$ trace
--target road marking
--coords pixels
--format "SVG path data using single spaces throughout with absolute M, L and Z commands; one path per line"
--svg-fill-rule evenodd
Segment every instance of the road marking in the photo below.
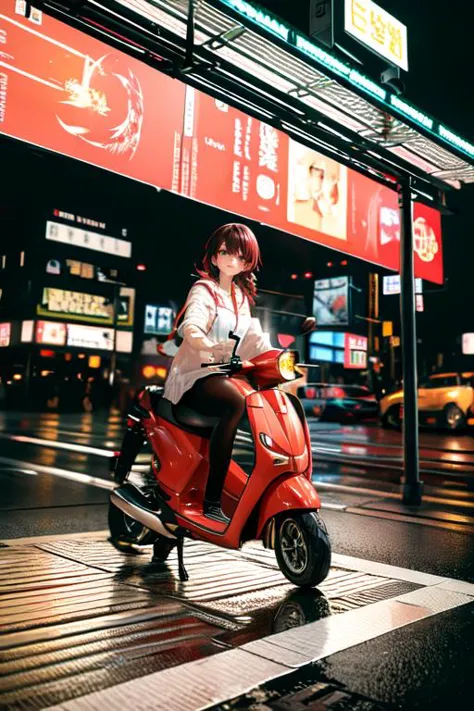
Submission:
M 0 463 L 9 465 L 13 467 L 17 466 L 28 469 L 34 469 L 36 472 L 48 474 L 62 478 L 69 479 L 80 483 L 94 486 L 106 489 L 113 489 L 116 485 L 114 482 L 84 474 L 84 473 L 38 464 L 31 462 L 26 462 L 4 457 L 0 457 Z
M 37 476 L 37 472 L 29 469 L 24 469 L 17 467 L 6 466 L 4 467 L 0 467 L 0 471 L 8 472 L 23 473 L 28 475 Z
M 387 491 L 375 490 L 368 488 L 345 485 L 323 482 L 319 482 L 316 477 L 314 481 L 317 490 L 338 491 L 342 493 L 361 494 L 383 499 L 387 498 L 401 501 L 401 493 Z M 423 502 L 435 503 L 441 505 L 455 505 L 461 508 L 467 508 L 472 509 L 473 504 L 472 500 L 465 501 L 457 499 L 447 499 L 440 497 L 428 495 L 423 495 Z
M 83 445 L 55 440 L 45 439 L 21 435 L 16 435 L 0 433 L 0 438 L 6 439 L 21 443 L 25 443 L 60 449 L 95 455 L 109 458 L 114 456 L 114 450 L 104 449 Z
M 425 587 L 340 614 L 326 617 L 315 622 L 270 636 L 218 654 L 153 673 L 50 707 L 45 711 L 102 711 L 136 706 L 138 698 L 141 710 L 193 711 L 201 710 L 239 697 L 262 685 L 316 661 L 441 613 L 474 602 L 474 584 L 350 557 L 334 555 L 332 560 L 334 565 L 414 582 Z

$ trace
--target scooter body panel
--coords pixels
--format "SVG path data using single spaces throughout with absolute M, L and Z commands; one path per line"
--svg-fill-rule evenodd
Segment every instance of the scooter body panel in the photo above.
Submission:
M 257 540 L 262 537 L 265 527 L 276 515 L 292 510 L 316 511 L 320 509 L 321 504 L 319 496 L 311 483 L 305 476 L 299 475 L 294 476 L 288 475 L 284 479 L 275 481 L 266 491 L 262 500 L 259 511 L 259 515 L 256 534 Z

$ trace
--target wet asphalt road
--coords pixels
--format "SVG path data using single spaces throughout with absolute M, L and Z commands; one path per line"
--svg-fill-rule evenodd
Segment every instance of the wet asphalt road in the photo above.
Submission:
M 470 531 L 474 530 L 472 507 L 474 496 L 465 482 L 444 476 L 426 483 L 424 511 L 408 510 L 400 505 L 399 474 L 392 471 L 379 471 L 369 467 L 355 469 L 341 461 L 323 460 L 317 450 L 331 441 L 342 449 L 356 442 L 368 452 L 373 445 L 398 448 L 400 435 L 375 428 L 341 427 L 332 425 L 320 426 L 311 423 L 314 452 L 314 479 L 323 503 L 323 514 L 331 533 L 336 552 L 474 581 L 474 558 Z M 117 415 L 107 418 L 102 415 L 24 415 L 13 413 L 0 418 L 0 474 L 1 500 L 0 539 L 107 529 L 108 492 L 113 483 L 108 468 L 109 453 L 121 445 L 122 419 Z M 431 433 L 422 435 L 423 446 L 469 451 L 474 442 L 471 437 L 454 437 Z
M 474 578 L 474 522 L 471 511 L 470 463 L 473 457 L 474 441 L 470 436 L 453 437 L 434 433 L 422 434 L 423 457 L 432 457 L 433 476 L 424 475 L 427 502 L 422 511 L 402 510 L 399 500 L 401 466 L 399 433 L 370 428 L 323 427 L 312 424 L 316 484 L 322 496 L 324 518 L 330 532 L 335 553 L 472 582 Z M 107 526 L 107 501 L 111 478 L 107 467 L 110 451 L 119 446 L 122 423 L 118 415 L 109 420 L 97 415 L 49 415 L 42 417 L 17 415 L 0 418 L 0 540 L 7 542 L 15 538 L 104 530 Z M 257 692 L 259 702 L 265 701 L 268 708 L 296 708 L 295 693 L 316 688 L 329 700 L 319 708 L 330 708 L 334 693 L 339 694 L 338 710 L 371 711 L 378 709 L 468 708 L 473 674 L 474 602 L 337 653 Z M 281 585 L 212 603 L 214 611 L 226 615 L 237 608 L 249 615 L 248 626 L 221 635 L 219 644 L 239 644 L 276 632 L 282 609 L 300 609 L 301 599 Z M 162 587 L 164 583 L 142 563 L 124 568 L 116 582 L 138 575 L 139 585 Z M 318 619 L 318 608 L 327 605 L 326 598 L 305 600 L 303 606 L 306 623 Z M 246 708 L 253 703 L 251 694 L 235 703 L 234 708 Z M 461 457 L 464 471 L 449 472 L 449 466 Z M 276 706 L 286 694 L 289 700 L 287 706 Z M 205 643 L 199 654 L 210 653 Z M 385 466 L 385 454 L 393 466 Z

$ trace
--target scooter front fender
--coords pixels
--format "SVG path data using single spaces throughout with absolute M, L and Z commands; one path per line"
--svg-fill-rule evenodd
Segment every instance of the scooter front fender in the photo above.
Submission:
M 266 492 L 261 502 L 257 527 L 257 539 L 261 538 L 266 524 L 274 517 L 279 514 L 289 510 L 305 510 L 310 511 L 319 510 L 321 506 L 320 498 L 311 482 L 302 474 L 297 475 L 292 475 L 278 480 L 271 485 Z

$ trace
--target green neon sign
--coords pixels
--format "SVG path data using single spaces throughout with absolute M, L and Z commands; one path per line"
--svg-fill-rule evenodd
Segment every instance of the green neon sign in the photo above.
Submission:
M 281 22 L 265 11 L 250 4 L 244 0 L 222 0 L 223 2 L 265 29 L 270 31 L 286 41 L 287 41 L 290 33 L 290 27 Z
M 410 120 L 434 135 L 442 139 L 445 143 L 470 157 L 474 159 L 474 145 L 430 117 L 409 102 L 390 92 L 360 72 L 323 49 L 285 23 L 275 17 L 270 13 L 251 4 L 245 0 L 220 0 L 220 2 L 230 7 L 263 29 L 272 33 L 310 58 L 338 75 L 347 79 L 350 83 L 394 109 L 396 113 Z
M 430 130 L 433 130 L 434 121 L 418 109 L 403 99 L 400 99 L 397 95 L 391 94 L 390 97 L 390 104 L 420 125 Z
M 454 145 L 460 150 L 466 153 L 472 157 L 474 157 L 474 145 L 470 143 L 465 139 L 459 136 L 446 127 L 440 123 L 438 127 L 438 132 L 439 136 L 445 140 Z

